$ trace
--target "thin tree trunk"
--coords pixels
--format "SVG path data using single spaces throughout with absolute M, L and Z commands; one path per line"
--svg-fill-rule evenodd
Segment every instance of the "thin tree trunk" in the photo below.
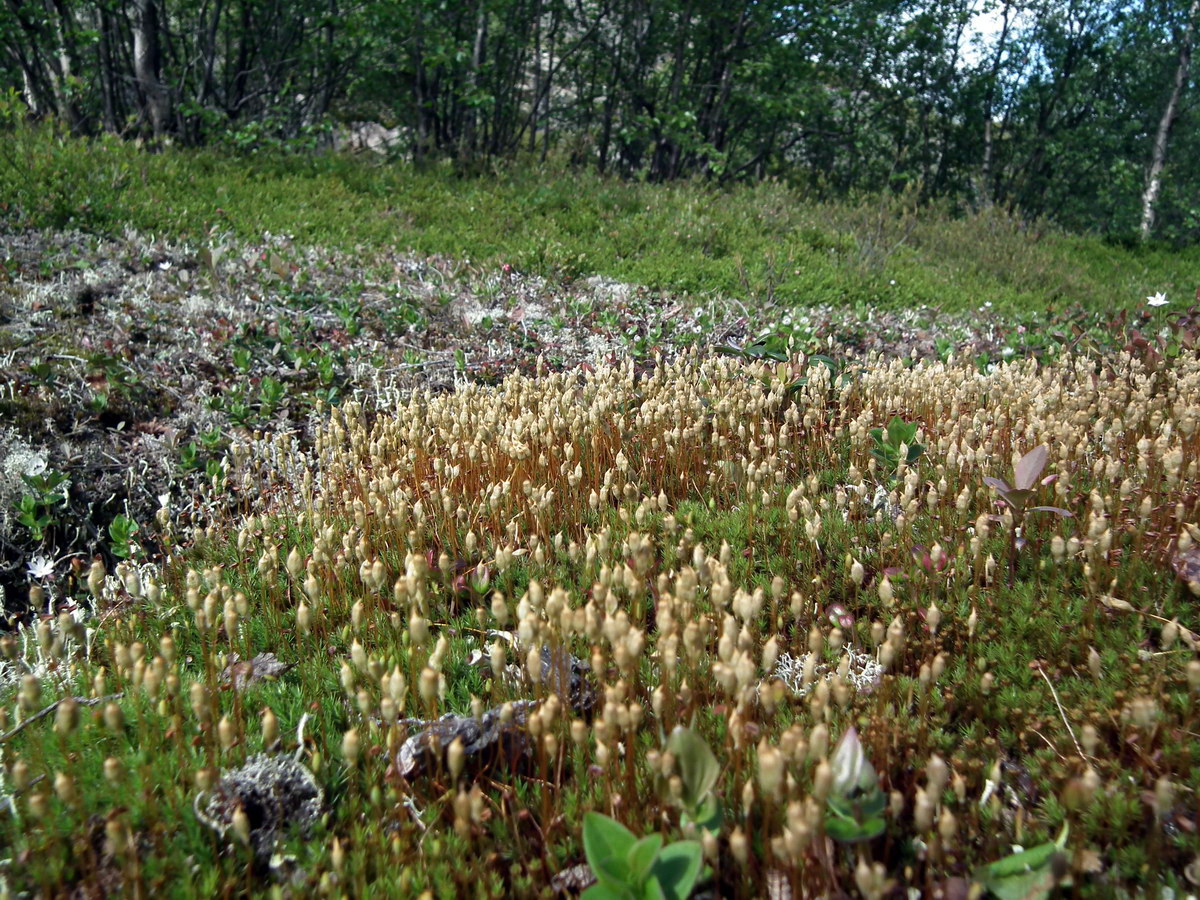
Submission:
M 1152 149 L 1151 159 L 1142 200 L 1142 212 L 1140 228 L 1140 240 L 1147 241 L 1153 229 L 1155 216 L 1155 205 L 1161 189 L 1162 171 L 1165 166 L 1169 136 L 1178 113 L 1179 102 L 1188 80 L 1195 20 L 1200 6 L 1200 0 L 1193 0 L 1181 39 L 1173 87 L 1159 123 Z
M 542 84 L 542 3 L 538 0 L 535 5 L 534 10 L 533 78 L 531 107 L 529 118 L 529 153 L 532 154 L 536 149 L 536 143 L 539 124 L 539 118 Z
M 96 12 L 98 38 L 97 43 L 99 76 L 102 98 L 102 128 L 109 133 L 117 133 L 117 123 L 115 89 L 116 74 L 111 49 L 112 38 L 108 11 L 98 4 Z
M 54 67 L 42 58 L 42 49 L 49 43 L 40 25 L 28 15 L 28 11 L 19 0 L 8 0 L 8 5 L 26 39 L 25 47 L 18 41 L 16 48 L 22 69 L 24 95 L 26 104 L 34 115 L 63 114 L 61 106 L 62 92 Z
M 1002 24 L 990 70 L 984 103 L 984 111 L 983 154 L 980 177 L 980 198 L 982 207 L 992 207 L 995 197 L 995 190 L 993 185 L 994 147 L 993 122 L 995 90 L 1010 28 L 1011 3 L 1005 2 L 1002 14 Z
M 60 97 L 61 114 L 65 117 L 72 132 L 77 134 L 81 129 L 83 121 L 74 96 L 74 75 L 78 68 L 73 50 L 73 24 L 70 12 L 60 0 L 56 0 L 53 10 L 56 14 L 54 27 L 55 51 L 58 67 L 56 82 L 61 92 Z
M 488 14 L 484 0 L 479 0 L 476 15 L 475 32 L 472 50 L 470 77 L 470 87 L 472 92 L 471 105 L 467 113 L 464 143 L 467 154 L 473 158 L 479 150 L 478 129 L 479 118 L 478 95 L 481 83 L 481 74 L 487 37 Z
M 160 78 L 161 66 L 159 23 L 159 13 L 157 0 L 134 0 L 137 14 L 134 30 L 134 64 L 135 76 L 143 97 L 153 136 L 157 139 L 163 135 L 167 127 L 168 105 L 166 94 Z
M 218 55 L 218 47 L 219 27 L 221 23 L 223 14 L 223 0 L 218 0 L 215 5 L 211 19 L 204 30 L 203 49 L 204 56 L 203 73 L 198 92 L 197 100 L 201 106 L 206 106 L 217 93 L 214 76 Z

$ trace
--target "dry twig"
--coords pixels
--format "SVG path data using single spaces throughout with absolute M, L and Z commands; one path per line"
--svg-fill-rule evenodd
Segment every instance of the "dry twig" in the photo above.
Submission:
M 68 698 L 63 697 L 23 720 L 7 732 L 0 734 L 0 743 L 5 743 L 30 724 L 51 714 Z M 91 698 L 73 697 L 74 701 L 81 706 L 94 706 L 98 704 L 121 698 L 124 693 L 116 693 L 101 697 Z

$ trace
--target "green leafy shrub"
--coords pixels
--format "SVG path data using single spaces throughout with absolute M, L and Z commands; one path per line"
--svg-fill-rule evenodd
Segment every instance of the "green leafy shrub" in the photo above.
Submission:
M 584 818 L 583 841 L 588 864 L 598 882 L 582 894 L 586 900 L 658 900 L 683 900 L 689 896 L 701 869 L 702 861 L 702 847 L 697 841 L 680 841 L 664 846 L 662 835 L 652 834 L 640 839 L 616 820 L 595 812 L 589 812 Z

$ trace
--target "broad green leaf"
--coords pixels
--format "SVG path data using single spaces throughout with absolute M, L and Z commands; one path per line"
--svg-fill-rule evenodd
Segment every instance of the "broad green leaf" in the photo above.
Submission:
M 685 806 L 695 809 L 715 785 L 720 771 L 720 766 L 710 747 L 700 736 L 690 729 L 679 726 L 673 732 L 668 741 L 668 748 L 675 756 L 679 764 L 681 777 L 684 788 L 683 799 Z
M 617 821 L 596 812 L 590 812 L 585 815 L 583 829 L 583 843 L 588 864 L 599 881 L 625 884 L 629 882 L 628 858 L 630 850 L 637 841 L 635 835 Z
M 645 900 L 665 900 L 666 896 L 662 887 L 656 879 L 651 878 L 642 884 L 642 890 L 641 897 Z
M 652 874 L 662 889 L 664 897 L 674 900 L 685 900 L 689 896 L 701 869 L 703 853 L 701 844 L 697 841 L 679 841 L 665 847 L 660 851 L 652 869 Z
M 914 440 L 919 427 L 915 424 L 908 424 L 898 417 L 894 417 L 888 425 L 887 429 L 888 437 L 888 443 L 898 448 L 901 443 L 909 444 Z
M 697 826 L 715 833 L 719 831 L 722 823 L 722 815 L 720 802 L 714 794 L 710 792 L 703 797 L 698 805 L 693 811 L 693 819 Z
M 1002 878 L 985 880 L 985 885 L 989 892 L 1001 900 L 1045 900 L 1050 897 L 1056 885 L 1055 877 L 1048 868 L 1040 868 L 1035 870 Z
M 883 791 L 877 786 L 859 801 L 859 808 L 862 814 L 868 817 L 880 815 L 887 806 L 887 798 Z
M 626 861 L 630 876 L 630 882 L 635 884 L 640 883 L 646 878 L 663 843 L 663 837 L 659 834 L 651 834 L 637 841 L 629 850 Z
M 1022 874 L 1047 864 L 1058 848 L 1056 844 L 1051 841 L 1035 847 L 1012 854 L 987 866 L 984 871 L 987 878 L 1003 878 L 1018 874 Z
M 879 836 L 887 828 L 884 820 L 878 816 L 867 818 L 860 822 L 854 819 L 837 816 L 825 818 L 825 830 L 828 836 L 839 842 L 848 844 L 865 842 Z
M 1055 841 L 1048 841 L 1035 847 L 1012 854 L 984 867 L 983 873 L 984 877 L 1005 877 L 1009 875 L 1016 875 L 1049 863 L 1055 851 L 1067 846 L 1067 839 L 1070 834 L 1070 824 L 1064 821 Z
M 923 445 L 917 444 L 909 444 L 906 462 L 911 465 L 913 463 L 923 455 L 925 448 Z
M 634 893 L 624 886 L 609 883 L 597 882 L 588 888 L 582 893 L 581 900 L 636 900 Z
M 836 817 L 850 821 L 854 821 L 854 807 L 852 803 L 844 797 L 832 793 L 827 800 L 827 806 L 830 812 Z

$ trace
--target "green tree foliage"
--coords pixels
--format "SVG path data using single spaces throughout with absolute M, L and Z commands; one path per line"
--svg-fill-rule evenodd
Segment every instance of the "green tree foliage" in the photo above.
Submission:
M 304 149 L 330 143 L 328 129 L 362 120 L 392 128 L 397 150 L 420 164 L 449 159 L 466 172 L 515 156 L 558 159 L 629 177 L 663 180 L 697 176 L 722 180 L 783 177 L 823 194 L 886 190 L 948 200 L 961 208 L 1006 207 L 1030 220 L 1050 217 L 1074 228 L 1124 237 L 1136 235 L 1156 132 L 1196 30 L 1195 5 L 1171 0 L 810 0 L 729 3 L 715 0 L 359 0 L 136 0 L 5 0 L 0 5 L 0 88 L 16 90 L 33 116 L 54 118 L 78 134 L 108 132 L 195 144 L 222 142 L 247 153 L 272 145 Z M 1193 65 L 1177 95 L 1155 211 L 1155 236 L 1177 241 L 1200 238 L 1200 133 Z

